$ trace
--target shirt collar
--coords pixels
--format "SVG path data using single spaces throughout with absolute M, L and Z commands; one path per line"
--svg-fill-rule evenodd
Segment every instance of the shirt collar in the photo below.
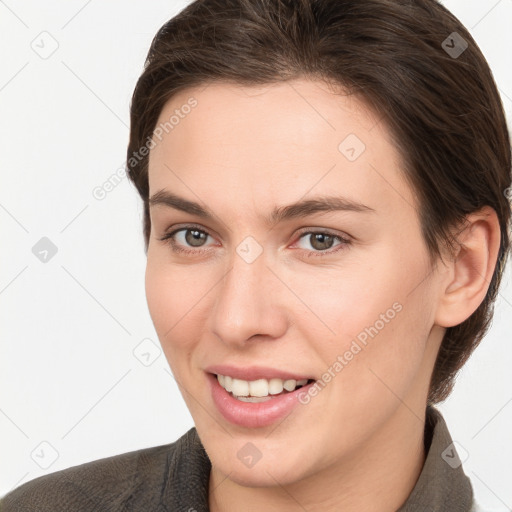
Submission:
M 470 512 L 473 500 L 473 490 L 469 479 L 465 474 L 445 421 L 439 410 L 429 405 L 426 412 L 425 432 L 424 438 L 427 455 L 423 468 L 413 490 L 406 501 L 397 512 L 430 512 L 435 511 L 444 512 Z
M 432 406 L 428 406 L 426 412 L 424 442 L 427 455 L 423 468 L 413 490 L 406 501 L 397 512 L 469 512 L 473 501 L 473 490 L 469 479 L 465 474 L 455 449 L 446 424 L 440 412 Z M 211 463 L 201 442 L 195 428 L 191 429 L 177 441 L 175 450 L 169 461 L 167 478 L 163 495 L 163 505 L 168 511 L 181 510 L 194 510 L 198 512 L 208 512 L 208 492 Z

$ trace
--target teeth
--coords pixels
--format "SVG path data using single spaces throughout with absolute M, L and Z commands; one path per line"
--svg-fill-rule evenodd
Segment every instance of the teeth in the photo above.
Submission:
M 233 395 L 238 396 L 248 396 L 249 394 L 249 382 L 247 381 L 237 379 L 233 378 L 232 383 L 232 390 Z
M 274 379 L 270 379 L 268 387 L 269 393 L 270 394 L 278 394 L 282 392 L 283 390 L 283 380 L 276 378 L 272 378 Z
M 297 381 L 293 379 L 289 380 L 284 381 L 283 387 L 288 391 L 292 391 L 295 389 Z
M 272 399 L 272 398 L 268 396 L 266 397 L 252 397 L 237 396 L 239 397 L 235 397 L 239 400 L 245 402 L 257 403 L 267 401 Z
M 250 381 L 248 387 L 250 396 L 255 397 L 265 397 L 269 395 L 269 390 L 268 381 L 265 379 L 261 379 L 254 381 Z
M 277 378 L 273 378 L 269 380 L 265 379 L 260 379 L 253 381 L 246 381 L 222 375 L 217 375 L 217 379 L 220 385 L 227 391 L 231 393 L 236 397 L 243 401 L 250 402 L 257 402 L 266 401 L 261 399 L 267 397 L 270 399 L 269 395 L 276 395 L 282 393 L 284 389 L 289 392 L 295 390 L 297 386 L 305 386 L 309 380 L 305 379 L 296 380 L 292 379 L 285 380 Z

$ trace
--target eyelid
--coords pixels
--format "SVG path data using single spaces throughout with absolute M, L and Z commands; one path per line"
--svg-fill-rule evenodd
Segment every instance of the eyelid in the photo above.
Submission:
M 348 235 L 349 234 L 337 232 L 328 228 L 316 227 L 307 227 L 305 228 L 301 228 L 296 235 L 297 238 L 299 238 L 305 234 L 314 234 L 316 233 L 327 234 L 334 237 L 338 237 L 348 242 L 353 238 Z
M 323 251 L 308 250 L 299 248 L 298 250 L 305 252 L 305 256 L 309 258 L 311 257 L 326 258 L 332 256 L 345 249 L 353 243 L 352 237 L 346 234 L 336 233 L 327 228 L 318 228 L 303 228 L 296 234 L 296 240 L 293 244 L 292 247 L 296 245 L 301 239 L 305 235 L 323 234 L 328 235 L 338 240 L 339 243 L 330 248 Z
M 341 234 L 332 230 L 328 228 L 320 227 L 307 227 L 299 229 L 295 236 L 296 238 L 300 238 L 303 235 L 307 233 L 319 233 L 328 234 L 332 236 L 337 236 L 348 241 L 352 239 L 352 237 L 345 233 Z M 210 230 L 201 225 L 192 223 L 188 223 L 186 224 L 173 226 L 172 231 L 166 230 L 163 237 L 167 237 L 179 231 L 187 229 L 196 229 L 209 235 L 214 237 Z
M 295 239 L 294 246 L 305 234 L 326 234 L 341 241 L 334 249 L 331 248 L 324 251 L 315 251 L 303 249 L 298 249 L 306 252 L 308 256 L 326 257 L 335 253 L 342 249 L 346 246 L 352 244 L 353 238 L 345 233 L 342 234 L 333 232 L 331 229 L 319 227 L 306 227 L 300 229 L 295 235 Z M 201 247 L 193 248 L 185 246 L 185 247 L 180 246 L 175 243 L 174 237 L 178 232 L 190 230 L 197 230 L 215 239 L 209 230 L 198 224 L 188 223 L 189 224 L 177 225 L 171 230 L 166 231 L 162 237 L 159 237 L 159 240 L 171 245 L 175 252 L 200 254 L 209 250 L 209 246 L 205 248 Z M 342 248 L 335 249 L 340 246 Z
M 171 229 L 166 230 L 162 236 L 157 238 L 161 241 L 168 243 L 174 247 L 176 246 L 174 239 L 174 237 L 178 232 L 190 230 L 196 230 L 201 232 L 215 239 L 215 236 L 211 234 L 209 230 L 200 225 L 191 223 L 182 225 L 176 225 Z M 182 249 L 186 252 L 199 252 L 206 249 L 199 247 L 195 249 L 186 247 L 187 248 Z
M 168 238 L 173 235 L 180 231 L 185 230 L 195 230 L 203 232 L 214 238 L 217 236 L 213 235 L 211 231 L 203 226 L 198 224 L 190 223 L 185 224 L 181 224 L 174 225 L 170 228 L 166 229 L 163 235 L 160 239 Z

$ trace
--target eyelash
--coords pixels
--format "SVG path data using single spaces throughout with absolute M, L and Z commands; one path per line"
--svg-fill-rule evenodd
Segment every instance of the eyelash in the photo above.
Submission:
M 212 237 L 207 231 L 194 225 L 186 225 L 165 234 L 158 240 L 162 241 L 171 246 L 172 250 L 177 253 L 188 254 L 196 254 L 208 251 L 208 249 L 186 249 L 176 244 L 174 237 L 174 235 L 181 231 L 195 230 Z M 352 243 L 350 239 L 328 232 L 330 231 L 308 231 L 307 229 L 299 233 L 299 241 L 304 235 L 321 234 L 329 235 L 340 242 L 334 250 L 314 251 L 302 250 L 308 252 L 307 257 L 325 257 L 344 249 Z

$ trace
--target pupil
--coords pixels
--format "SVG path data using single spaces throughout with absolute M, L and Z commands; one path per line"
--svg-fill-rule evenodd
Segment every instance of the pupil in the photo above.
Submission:
M 313 239 L 315 243 L 312 244 L 315 248 L 320 249 L 326 249 L 330 248 L 331 244 L 328 242 L 332 242 L 332 236 L 327 234 L 317 233 L 313 235 Z M 320 247 L 316 246 L 317 241 L 321 242 L 320 243 Z
M 188 230 L 187 233 L 186 238 L 188 243 L 193 246 L 199 246 L 202 244 L 200 243 L 204 238 L 205 233 L 202 232 L 197 230 Z M 192 233 L 192 237 L 189 237 L 189 233 Z

